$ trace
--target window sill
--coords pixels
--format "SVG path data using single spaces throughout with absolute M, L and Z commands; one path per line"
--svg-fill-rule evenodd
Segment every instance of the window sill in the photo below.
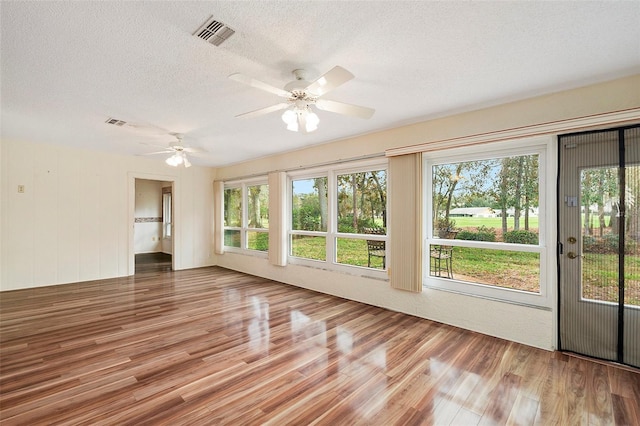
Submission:
M 332 264 L 322 261 L 316 261 L 302 258 L 288 257 L 288 264 L 291 265 L 300 266 L 313 269 L 338 273 L 346 275 L 354 276 L 381 281 L 389 282 L 388 270 L 378 270 L 361 267 L 336 264 Z
M 268 252 L 254 250 L 246 249 L 241 249 L 236 247 L 232 247 L 224 246 L 224 253 L 230 253 L 248 256 L 262 258 L 268 258 Z
M 465 296 L 488 300 L 547 311 L 552 311 L 553 309 L 550 305 L 550 300 L 544 295 L 505 288 L 482 286 L 464 282 L 443 278 L 429 277 L 423 280 L 423 289 L 442 291 Z M 442 284 L 438 284 L 443 281 L 447 281 Z

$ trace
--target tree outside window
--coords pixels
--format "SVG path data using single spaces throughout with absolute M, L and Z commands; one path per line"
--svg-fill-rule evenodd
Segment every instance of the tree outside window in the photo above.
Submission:
M 436 243 L 438 238 L 483 242 L 479 247 L 459 246 L 452 242 L 453 251 L 449 254 L 453 276 L 457 280 L 536 293 L 540 293 L 540 250 L 528 250 L 520 245 L 539 246 L 539 154 L 529 154 L 487 159 L 443 163 L 431 165 L 431 205 L 432 243 L 429 247 L 431 261 L 430 270 L 432 275 L 440 276 L 434 262 L 442 261 L 435 254 L 441 245 Z
M 305 177 L 291 180 L 291 212 L 290 255 L 295 258 L 326 262 L 333 265 L 353 266 L 380 269 L 386 269 L 387 190 L 386 185 L 387 177 L 386 170 L 381 168 L 357 169 L 351 170 L 327 170 L 327 176 Z
M 269 189 L 266 183 L 246 183 L 242 182 L 225 187 L 224 194 L 224 246 L 259 251 L 268 251 L 268 234 L 269 216 L 268 212 L 269 198 Z
M 225 228 L 224 233 L 224 246 L 241 248 L 242 207 L 242 187 L 238 188 L 225 188 L 224 193 L 224 224 Z
M 264 184 L 247 186 L 247 204 L 248 208 L 247 229 L 247 248 L 253 250 L 264 251 L 268 251 L 268 228 L 269 220 L 268 207 L 269 192 L 268 185 Z

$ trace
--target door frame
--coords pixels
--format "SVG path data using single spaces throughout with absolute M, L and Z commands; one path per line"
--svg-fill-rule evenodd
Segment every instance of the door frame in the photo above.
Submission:
M 181 232 L 180 225 L 180 213 L 179 203 L 176 203 L 177 195 L 179 191 L 179 184 L 177 176 L 144 173 L 128 172 L 128 206 L 127 217 L 128 229 L 127 233 L 128 237 L 128 266 L 127 275 L 131 276 L 135 274 L 135 246 L 134 242 L 135 228 L 135 207 L 136 179 L 140 179 L 167 182 L 171 182 L 172 194 L 172 237 L 171 241 L 172 249 L 172 262 L 171 269 L 175 271 L 180 268 L 181 262 L 181 258 L 176 241 Z

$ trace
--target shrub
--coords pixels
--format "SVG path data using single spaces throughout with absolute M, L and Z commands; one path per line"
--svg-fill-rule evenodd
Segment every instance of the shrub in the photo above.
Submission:
M 587 235 L 586 235 L 584 236 L 583 237 L 583 250 L 586 252 L 599 252 L 600 250 L 599 246 L 598 245 L 598 241 L 595 237 Z
M 616 234 L 605 234 L 602 239 L 605 251 L 611 253 L 616 253 L 618 252 L 620 240 L 618 235 Z
M 610 253 L 618 253 L 619 245 L 619 235 L 615 234 L 607 234 L 602 237 L 602 243 L 604 247 L 605 252 Z M 628 234 L 625 238 L 625 254 L 634 254 L 637 249 L 637 242 L 631 237 Z
M 292 221 L 296 228 L 295 229 L 307 230 L 312 231 L 320 231 L 320 214 L 319 210 L 315 209 L 311 206 L 305 205 L 299 208 L 293 209 L 292 214 Z
M 348 217 L 340 217 L 338 221 L 338 232 L 345 233 L 355 233 L 356 230 L 353 226 L 353 221 L 351 216 L 346 216 Z
M 256 234 L 255 244 L 254 245 L 253 249 L 261 251 L 268 251 L 268 244 L 269 242 L 268 237 L 269 237 L 268 233 L 265 233 L 261 232 Z
M 585 251 L 590 251 L 590 252 L 614 254 L 618 253 L 619 245 L 619 235 L 615 234 L 607 234 L 602 237 L 598 238 L 590 236 L 583 237 L 583 241 L 588 238 L 595 240 L 592 246 L 587 246 L 585 241 Z M 625 254 L 635 254 L 638 249 L 638 243 L 630 237 L 626 235 L 625 242 Z
M 358 229 L 353 228 L 353 215 L 347 215 L 345 216 L 339 217 L 338 224 L 338 232 L 345 233 L 363 233 L 364 228 L 373 228 L 378 227 L 375 222 L 372 218 L 358 218 Z
M 461 230 L 456 236 L 457 239 L 465 240 L 478 241 L 496 242 L 496 230 L 493 228 L 489 228 L 482 224 L 476 231 L 468 230 Z
M 527 244 L 538 245 L 538 234 L 534 232 L 525 230 L 515 230 L 504 233 L 503 237 L 505 242 L 510 243 Z
M 438 218 L 436 221 L 436 228 L 439 229 L 451 229 L 455 227 L 456 222 L 454 219 L 446 218 Z

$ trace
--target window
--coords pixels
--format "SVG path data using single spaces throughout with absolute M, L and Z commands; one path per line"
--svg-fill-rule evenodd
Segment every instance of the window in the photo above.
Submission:
M 170 187 L 163 187 L 162 190 L 163 228 L 163 239 L 171 238 L 172 234 L 172 193 Z
M 311 265 L 320 261 L 330 265 L 332 269 L 352 270 L 356 267 L 384 271 L 386 267 L 387 215 L 387 181 L 386 162 L 376 161 L 332 168 L 321 171 L 296 173 L 290 174 L 290 226 L 289 253 L 291 262 Z
M 425 281 L 426 285 L 486 296 L 540 305 L 548 304 L 546 282 L 549 251 L 546 245 L 548 228 L 547 203 L 546 195 L 552 192 L 545 187 L 549 149 L 548 142 L 538 139 L 536 143 L 515 143 L 492 144 L 481 149 L 451 150 L 425 154 L 425 196 L 426 206 Z
M 328 206 L 327 177 L 321 177 L 292 180 L 292 196 L 291 203 L 292 207 L 291 226 L 290 255 L 297 257 L 322 261 L 326 260 L 326 237 L 328 218 Z
M 247 239 L 246 248 L 251 250 L 268 251 L 268 225 L 269 221 L 268 210 L 268 200 L 269 194 L 268 185 L 264 184 L 258 184 L 256 185 L 246 186 L 248 211 L 247 224 Z
M 227 247 L 264 252 L 268 251 L 268 210 L 269 190 L 266 182 L 244 182 L 226 185 L 224 191 L 224 245 Z

